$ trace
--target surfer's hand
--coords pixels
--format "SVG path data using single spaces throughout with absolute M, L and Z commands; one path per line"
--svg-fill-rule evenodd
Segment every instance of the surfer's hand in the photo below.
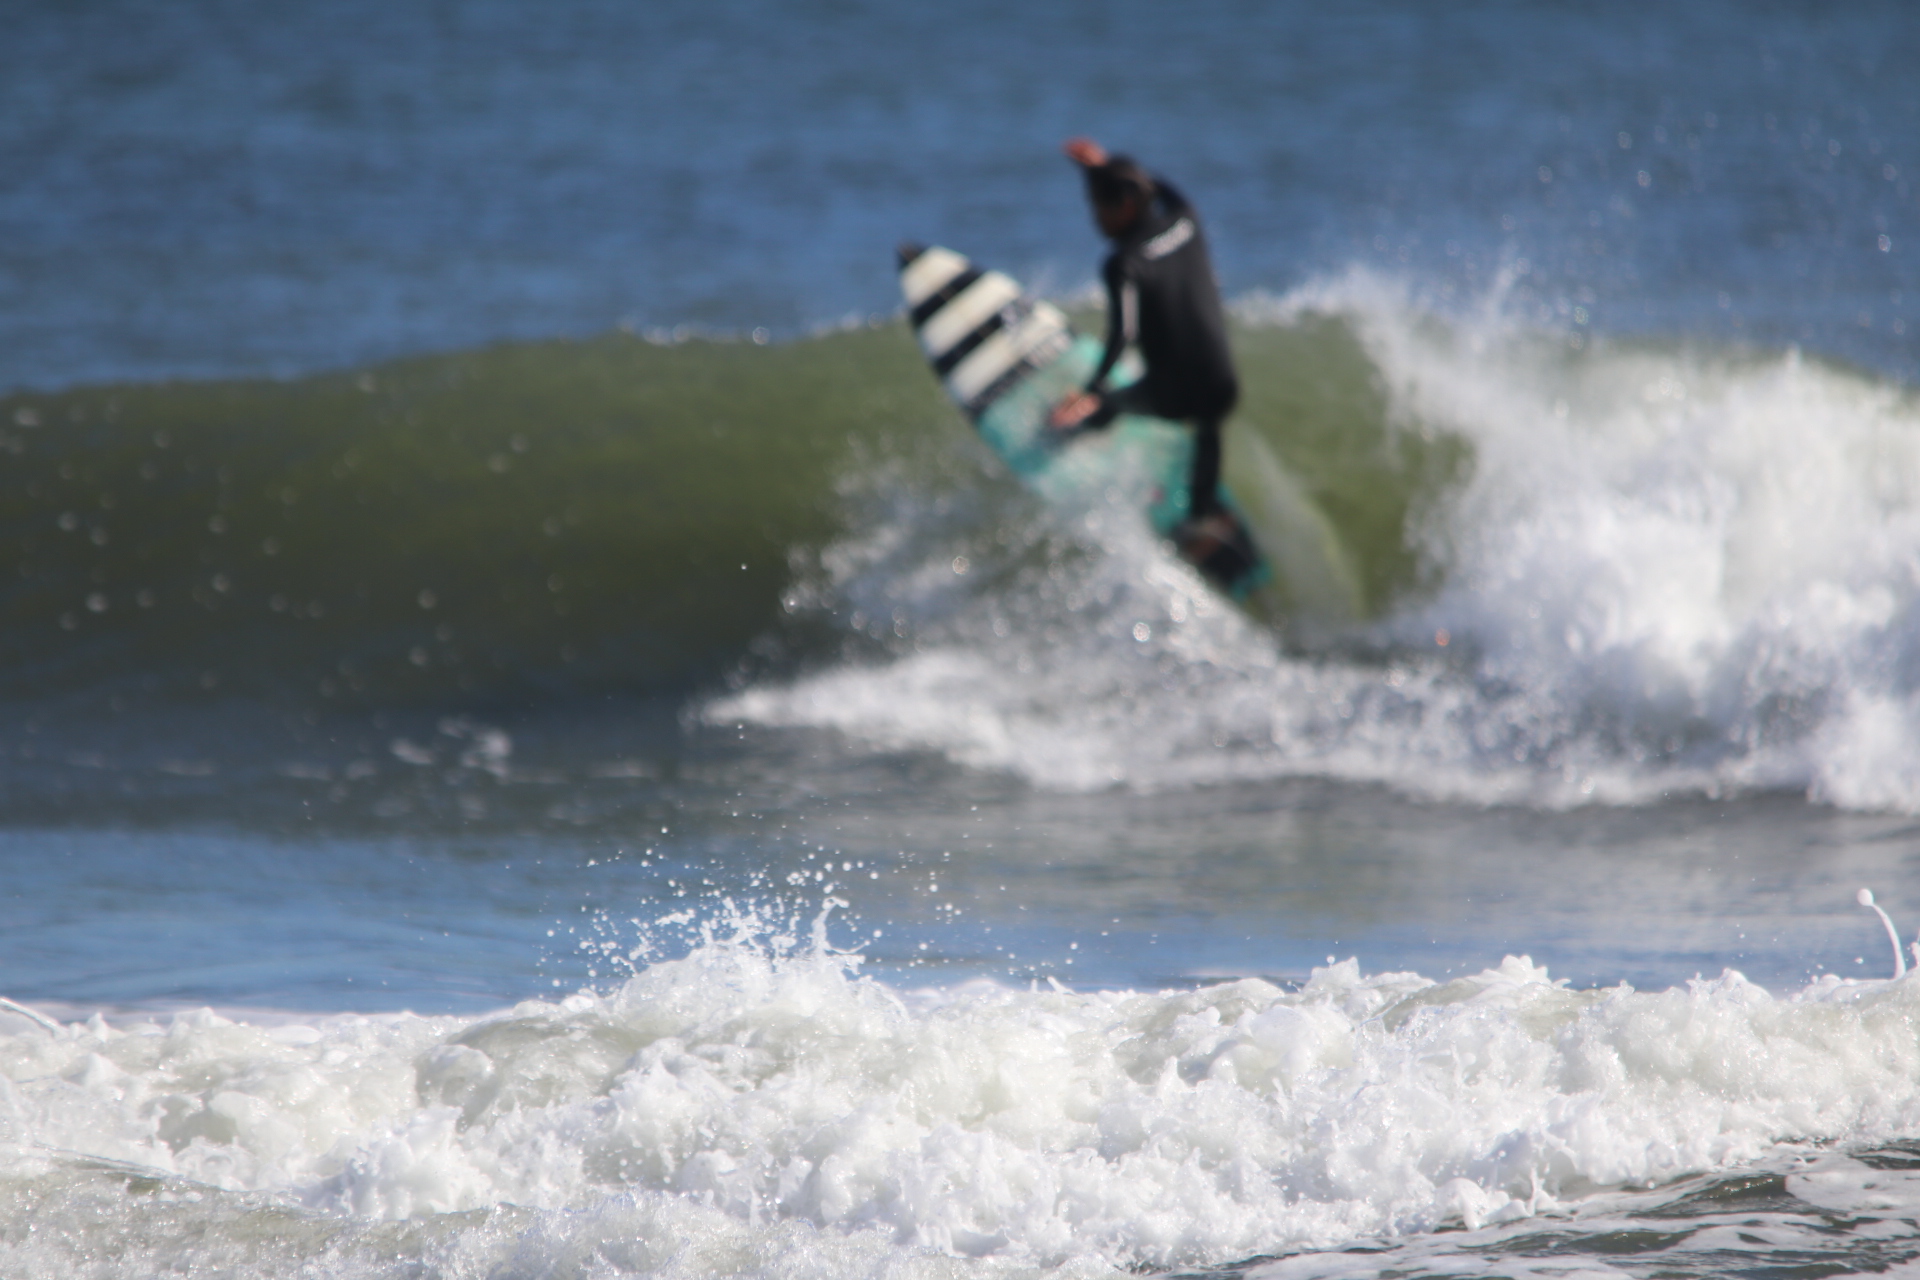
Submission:
M 1095 167 L 1105 164 L 1108 158 L 1107 154 L 1097 142 L 1085 137 L 1075 137 L 1068 140 L 1063 147 L 1065 154 L 1076 163 L 1084 167 Z
M 1067 396 L 1054 407 L 1048 418 L 1048 426 L 1057 431 L 1063 431 L 1080 425 L 1100 407 L 1101 397 L 1083 390 Z

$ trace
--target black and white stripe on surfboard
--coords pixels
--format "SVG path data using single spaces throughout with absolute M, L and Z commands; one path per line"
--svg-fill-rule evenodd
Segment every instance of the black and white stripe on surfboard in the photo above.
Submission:
M 1017 284 L 999 272 L 983 272 L 958 253 L 939 247 L 901 246 L 901 287 L 921 348 L 951 396 L 976 418 L 1033 369 L 1058 357 L 1071 341 L 1064 315 L 1050 304 L 1023 298 Z

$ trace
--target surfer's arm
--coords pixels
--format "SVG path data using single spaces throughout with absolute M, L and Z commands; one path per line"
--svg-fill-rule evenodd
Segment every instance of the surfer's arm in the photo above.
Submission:
M 1107 345 L 1101 360 L 1082 390 L 1068 396 L 1055 406 L 1049 417 L 1049 426 L 1058 431 L 1077 429 L 1096 429 L 1109 425 L 1119 408 L 1102 389 L 1102 384 L 1125 349 L 1134 339 L 1137 326 L 1137 292 L 1133 282 L 1124 277 L 1124 269 L 1117 255 L 1108 264 L 1106 271 L 1109 297 Z
M 1107 330 L 1105 350 L 1096 368 L 1085 384 L 1087 393 L 1098 394 L 1106 378 L 1127 347 L 1137 338 L 1138 316 L 1138 298 L 1136 286 L 1127 277 L 1122 259 L 1116 254 L 1108 263 L 1104 273 L 1107 287 Z
M 1167 215 L 1173 217 L 1193 214 L 1193 207 L 1184 195 L 1174 186 L 1156 173 L 1152 175 L 1155 186 L 1155 196 Z
M 1108 289 L 1108 332 L 1106 349 L 1097 367 L 1082 389 L 1067 396 L 1054 407 L 1048 419 L 1049 426 L 1057 432 L 1104 427 L 1115 416 L 1105 404 L 1101 385 L 1130 340 L 1127 316 L 1138 307 L 1128 304 L 1134 290 L 1130 281 L 1124 281 L 1120 258 L 1116 255 L 1108 261 L 1104 273 Z
M 1103 147 L 1092 139 L 1084 137 L 1075 137 L 1068 140 L 1063 146 L 1063 150 L 1068 157 L 1083 168 L 1096 167 L 1105 163 L 1108 157 Z

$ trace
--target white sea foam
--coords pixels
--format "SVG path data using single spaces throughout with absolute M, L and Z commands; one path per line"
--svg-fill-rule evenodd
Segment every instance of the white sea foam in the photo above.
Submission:
M 1780 1158 L 1791 1144 L 1873 1142 L 1915 1132 L 1920 1116 L 1920 981 L 1821 982 L 1779 998 L 1732 973 L 1667 991 L 1571 990 L 1522 957 L 1442 986 L 1412 973 L 1366 975 L 1352 959 L 1317 970 L 1298 992 L 1250 979 L 1184 992 L 1016 990 L 981 983 L 941 992 L 902 992 L 857 975 L 857 959 L 813 945 L 771 945 L 745 932 L 643 970 L 618 989 L 471 1019 L 338 1017 L 262 1028 L 204 1012 L 46 1030 L 16 1021 L 0 1039 L 0 1196 L 57 1208 L 60 1229 L 0 1240 L 8 1274 L 55 1274 L 59 1258 L 115 1256 L 113 1242 L 195 1232 L 240 1240 L 250 1215 L 308 1213 L 312 1237 L 344 1232 L 358 1250 L 435 1252 L 451 1274 L 981 1275 L 1205 1264 L 1420 1232 L 1451 1222 L 1474 1228 L 1578 1209 L 1597 1193 Z M 412 1219 L 411 1244 L 367 1224 Z
M 713 719 L 830 727 L 882 747 L 936 750 L 972 766 L 1010 770 L 1048 788 L 1158 787 L 1307 773 L 1387 783 L 1416 794 L 1552 806 L 1784 787 L 1845 808 L 1920 810 L 1920 403 L 1898 385 L 1788 353 L 1746 354 L 1587 339 L 1513 323 L 1497 295 L 1476 313 L 1440 321 L 1390 280 L 1360 272 L 1241 308 L 1260 323 L 1287 325 L 1316 314 L 1341 316 L 1369 352 L 1402 429 L 1452 433 L 1473 447 L 1471 477 L 1427 505 L 1409 539 L 1441 587 L 1319 651 L 1288 648 L 1213 603 L 1196 579 L 1117 510 L 1073 513 L 1059 529 L 1093 554 L 1056 558 L 1049 573 L 1012 574 L 971 612 L 924 608 L 925 565 L 902 560 L 899 529 L 924 511 L 882 513 L 827 561 L 832 590 L 878 598 L 913 627 L 894 660 L 851 663 L 793 685 L 755 687 L 709 707 Z M 1393 658 L 1353 660 L 1353 643 Z M 891 537 L 885 557 L 861 550 Z

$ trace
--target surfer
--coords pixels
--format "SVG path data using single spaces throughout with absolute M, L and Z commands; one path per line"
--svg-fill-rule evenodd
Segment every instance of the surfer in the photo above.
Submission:
M 1191 424 L 1195 433 L 1187 518 L 1172 534 L 1188 559 L 1204 564 L 1225 547 L 1238 551 L 1247 538 L 1218 498 L 1222 426 L 1240 391 L 1229 348 L 1219 290 L 1195 210 L 1178 190 L 1125 155 L 1111 155 L 1089 138 L 1073 138 L 1064 145 L 1065 154 L 1081 168 L 1095 222 L 1114 246 L 1103 267 L 1108 317 L 1105 353 L 1083 389 L 1064 398 L 1050 413 L 1049 426 L 1062 436 L 1105 427 L 1120 413 L 1137 412 Z M 1127 346 L 1137 343 L 1147 370 L 1137 382 L 1115 391 L 1103 385 Z

